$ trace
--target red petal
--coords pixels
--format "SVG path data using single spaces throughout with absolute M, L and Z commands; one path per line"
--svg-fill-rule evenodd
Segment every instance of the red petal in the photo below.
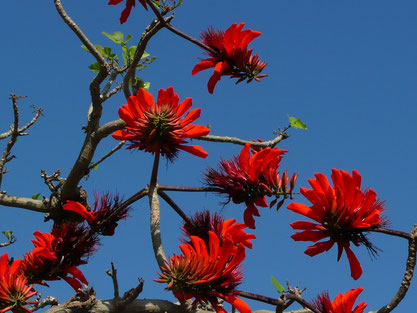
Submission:
M 184 137 L 192 138 L 205 136 L 209 134 L 210 130 L 210 129 L 202 125 L 188 125 L 193 127 L 189 128 L 188 126 L 185 131 L 184 129 Z
M 214 59 L 205 59 L 207 60 L 202 60 L 200 63 L 196 64 L 192 71 L 192 75 L 194 75 L 203 70 L 214 67 L 215 65 Z
M 351 271 L 351 277 L 355 280 L 357 280 L 362 274 L 362 268 L 358 260 L 355 255 L 351 250 L 349 246 L 349 243 L 346 243 L 344 246 L 349 262 Z
M 312 257 L 325 251 L 327 251 L 331 249 L 334 244 L 334 241 L 330 240 L 329 241 L 316 243 L 315 245 L 308 247 L 306 251 L 304 253 Z
M 86 208 L 80 203 L 75 201 L 67 200 L 67 203 L 63 206 L 63 210 L 67 210 L 75 212 L 82 216 L 89 224 L 93 223 L 95 219 L 94 215 L 90 212 L 88 212 Z
M 294 241 L 309 241 L 316 242 L 329 236 L 328 235 L 328 234 L 322 231 L 316 230 L 305 230 L 305 231 L 293 234 L 291 237 Z
M 202 158 L 206 158 L 208 155 L 208 153 L 203 150 L 200 146 L 194 146 L 178 145 L 178 148 L 183 150 L 194 155 Z

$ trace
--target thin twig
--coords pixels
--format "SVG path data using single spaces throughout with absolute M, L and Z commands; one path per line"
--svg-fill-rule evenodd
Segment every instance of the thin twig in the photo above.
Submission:
M 3 152 L 2 156 L 0 160 L 0 188 L 1 186 L 2 180 L 4 172 L 4 165 L 14 157 L 9 157 L 11 150 L 16 142 L 19 132 L 19 114 L 17 100 L 20 98 L 26 98 L 21 96 L 16 96 L 15 94 L 11 94 L 9 98 L 10 99 L 12 99 L 12 103 L 14 116 L 14 123 L 11 127 L 12 134 Z
M 24 132 L 33 125 L 42 114 L 43 110 L 42 108 L 37 109 L 34 107 L 33 107 L 35 110 L 35 115 L 32 119 L 32 120 L 27 123 L 26 125 L 21 128 L 18 129 L 18 134 L 21 136 L 25 134 Z M 0 140 L 9 137 L 12 133 L 14 131 L 10 130 L 6 132 L 1 134 L 0 135 Z
M 192 221 L 188 217 L 174 201 L 162 190 L 159 189 L 159 185 L 158 188 L 158 193 L 174 210 L 184 221 L 184 222 L 188 224 L 193 228 L 195 229 L 196 227 Z
M 192 138 L 194 139 L 214 142 L 231 143 L 235 144 L 244 145 L 250 142 L 252 146 L 257 147 L 274 147 L 280 142 L 290 137 L 283 131 L 281 131 L 277 137 L 270 141 L 258 142 L 245 140 L 235 137 L 218 136 L 210 135 L 200 137 Z
M 388 313 L 392 311 L 402 300 L 405 296 L 410 286 L 413 277 L 414 269 L 416 265 L 417 236 L 417 225 L 414 226 L 410 234 L 409 244 L 408 251 L 408 255 L 406 263 L 406 267 L 402 281 L 400 286 L 396 294 L 393 298 L 388 304 L 376 311 L 370 312 L 371 313 Z
M 150 209 L 150 216 L 151 236 L 153 248 L 156 260 L 160 268 L 164 266 L 167 261 L 164 250 L 162 244 L 160 225 L 160 207 L 158 194 L 157 189 L 157 179 L 160 153 L 158 151 L 155 156 L 149 188 L 149 193 L 148 193 Z
M 170 191 L 189 192 L 219 192 L 223 191 L 219 188 L 211 187 L 195 187 L 179 186 L 159 185 L 158 186 L 158 190 Z
M 169 22 L 164 19 L 162 15 L 159 11 L 155 6 L 151 0 L 146 0 L 146 1 L 159 20 L 160 20 L 164 27 L 166 28 L 177 35 L 185 39 L 202 48 L 208 51 L 213 54 L 217 54 L 219 52 L 206 45 L 200 41 L 188 35 L 169 24 Z
M 142 278 L 138 278 L 139 282 L 138 286 L 129 290 L 130 291 L 125 292 L 123 296 L 120 301 L 116 304 L 118 310 L 122 311 L 121 309 L 127 305 L 133 302 L 139 295 L 143 290 L 144 281 Z
M 121 141 L 113 148 L 107 153 L 97 161 L 92 163 L 88 168 L 89 171 L 96 167 L 99 164 L 105 160 L 113 154 L 122 148 L 125 143 L 125 141 Z
M 116 299 L 120 298 L 119 291 L 118 281 L 117 278 L 117 269 L 115 269 L 114 264 L 115 263 L 111 262 L 111 270 L 106 270 L 106 274 L 110 276 L 112 280 L 114 289 L 114 299 Z

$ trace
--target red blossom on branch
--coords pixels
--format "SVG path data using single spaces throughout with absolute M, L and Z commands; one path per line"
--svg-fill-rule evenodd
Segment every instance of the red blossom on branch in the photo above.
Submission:
M 128 99 L 128 104 L 122 106 L 119 110 L 119 116 L 127 123 L 126 130 L 118 130 L 111 136 L 118 140 L 126 140 L 132 143 L 127 149 L 137 148 L 147 152 L 158 153 L 170 160 L 174 159 L 180 149 L 190 153 L 199 157 L 205 158 L 208 154 L 199 146 L 193 146 L 183 145 L 188 142 L 183 139 L 206 136 L 210 131 L 206 126 L 190 124 L 200 117 L 201 109 L 193 109 L 188 112 L 184 118 L 181 118 L 192 105 L 192 98 L 187 98 L 179 104 L 179 96 L 174 92 L 173 87 L 169 87 L 167 90 L 159 89 L 158 98 L 156 105 L 151 94 L 144 89 L 140 89 L 136 96 L 130 96 Z
M 185 222 L 182 228 L 184 235 L 189 238 L 192 236 L 196 236 L 202 239 L 209 245 L 209 231 L 214 232 L 220 240 L 221 242 L 226 238 L 228 238 L 237 245 L 241 243 L 248 248 L 252 248 L 252 242 L 249 240 L 256 239 L 255 235 L 247 233 L 243 230 L 248 226 L 241 223 L 236 223 L 235 219 L 224 220 L 223 217 L 215 213 L 211 216 L 209 210 L 204 210 L 206 211 L 196 213 L 194 217 L 191 218 L 192 225 Z M 191 243 L 191 241 L 184 239 L 183 242 L 187 243 Z
M 309 207 L 300 203 L 290 203 L 287 208 L 297 213 L 310 218 L 317 222 L 299 221 L 290 224 L 293 229 L 304 230 L 291 236 L 296 241 L 310 241 L 315 242 L 329 237 L 328 241 L 320 242 L 309 247 L 305 252 L 310 257 L 331 249 L 335 242 L 338 246 L 338 261 L 344 249 L 349 261 L 352 278 L 356 280 L 362 275 L 362 268 L 355 255 L 350 248 L 350 242 L 357 246 L 364 244 L 372 254 L 378 252 L 367 239 L 364 231 L 382 226 L 386 223 L 379 215 L 384 211 L 382 202 L 378 200 L 375 191 L 371 189 L 361 191 L 361 175 L 354 169 L 351 176 L 347 171 L 333 169 L 331 177 L 335 187 L 331 187 L 326 176 L 321 173 L 315 173 L 316 179 L 308 179 L 312 189 L 300 188 L 301 193 L 313 204 Z
M 235 287 L 240 284 L 242 279 L 241 272 L 241 263 L 245 257 L 245 248 L 242 243 L 236 246 L 234 242 L 229 237 L 222 240 L 222 242 L 214 232 L 208 231 L 209 241 L 208 246 L 203 239 L 195 236 L 190 237 L 191 243 L 179 245 L 183 255 L 174 255 L 170 260 L 161 270 L 160 277 L 156 282 L 167 283 L 166 290 L 171 290 L 182 303 L 191 298 L 195 298 L 194 304 L 210 302 L 218 313 L 227 313 L 224 309 L 218 305 L 218 298 L 225 300 L 231 304 L 242 313 L 250 313 L 251 311 L 248 305 L 242 300 L 235 295 Z
M 27 300 L 37 294 L 37 292 L 33 290 L 33 286 L 27 286 L 28 281 L 21 271 L 21 259 L 16 260 L 11 264 L 9 264 L 8 256 L 7 252 L 0 257 L 0 312 L 5 312 L 10 310 L 14 313 L 31 313 L 32 311 L 27 308 L 26 305 L 31 304 L 35 304 L 38 302 L 36 301 Z
M 53 229 L 52 234 L 36 231 L 34 234 L 37 240 L 33 240 L 35 247 L 33 250 L 25 255 L 21 265 L 21 271 L 31 283 L 36 283 L 46 285 L 45 281 L 64 279 L 76 291 L 82 287 L 82 283 L 88 285 L 88 282 L 80 270 L 76 266 L 86 263 L 79 254 L 79 247 L 74 243 L 78 243 L 84 237 L 75 237 L 74 235 L 82 236 L 84 233 L 73 230 L 80 229 L 76 224 L 71 223 L 62 225 L 57 232 L 58 227 Z M 90 244 L 88 254 L 94 248 Z M 63 228 L 67 230 L 62 232 Z M 72 231 L 68 231 L 71 227 Z
M 353 310 L 353 306 L 358 296 L 363 290 L 363 288 L 355 288 L 357 289 L 352 289 L 345 293 L 344 295 L 341 293 L 337 295 L 333 302 L 331 302 L 328 292 L 325 292 L 318 296 L 313 302 L 314 307 L 322 313 L 362 313 L 367 306 L 364 301 L 359 304 Z
M 278 197 L 281 192 L 290 193 L 295 184 L 296 174 L 293 175 L 290 187 L 288 187 L 289 180 L 285 171 L 282 177 L 278 170 L 282 156 L 288 151 L 275 148 L 267 148 L 259 150 L 253 150 L 251 156 L 251 146 L 249 142 L 242 149 L 239 157 L 235 157 L 229 161 L 222 159 L 219 166 L 220 172 L 210 168 L 205 176 L 207 186 L 218 188 L 220 193 L 226 194 L 235 204 L 244 203 L 248 206 L 244 213 L 244 222 L 250 228 L 255 229 L 255 221 L 253 216 L 260 216 L 259 212 L 256 206 L 265 207 L 269 207 L 265 196 L 274 196 Z
M 215 86 L 222 76 L 231 76 L 231 78 L 239 78 L 237 82 L 238 83 L 246 79 L 248 83 L 254 79 L 259 82 L 261 78 L 268 75 L 260 74 L 267 64 L 259 60 L 257 54 L 252 55 L 252 49 L 248 49 L 248 44 L 262 33 L 248 29 L 242 31 L 245 23 L 237 24 L 233 24 L 224 32 L 220 30 L 216 31 L 211 28 L 201 34 L 201 39 L 204 44 L 214 50 L 215 52 L 210 51 L 206 52 L 210 58 L 202 60 L 192 69 L 192 76 L 201 71 L 214 67 L 214 72 L 208 82 L 208 92 L 213 93 Z
M 83 217 L 94 231 L 106 236 L 112 236 L 114 233 L 119 221 L 126 218 L 131 207 L 121 207 L 121 202 L 118 196 L 113 197 L 107 193 L 100 197 L 97 193 L 95 196 L 94 208 L 90 213 L 84 205 L 78 202 L 69 200 L 67 202 L 63 207 L 63 210 L 72 211 Z

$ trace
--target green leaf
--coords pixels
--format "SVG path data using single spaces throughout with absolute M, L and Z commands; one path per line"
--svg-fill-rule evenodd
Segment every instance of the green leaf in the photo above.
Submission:
M 109 58 L 111 58 L 111 48 L 109 47 L 104 47 L 103 52 L 104 53 L 102 53 L 104 57 Z
M 121 32 L 118 31 L 111 34 L 105 33 L 107 32 L 102 32 L 103 36 L 104 35 L 114 42 L 118 44 L 122 44 L 124 41 L 124 36 L 122 32 Z
M 151 55 L 145 51 L 141 57 L 141 59 L 145 58 Z
M 105 48 L 103 46 L 96 44 L 95 47 L 102 55 L 105 55 Z
M 137 47 L 135 46 L 131 46 L 128 51 L 128 54 L 129 58 L 133 60 L 136 50 Z
M 96 63 L 91 64 L 88 68 L 92 70 L 93 72 L 97 72 L 97 74 L 100 70 L 100 64 L 98 62 L 94 62 Z
M 143 82 L 142 87 L 144 89 L 147 91 L 149 91 L 150 86 L 150 82 Z
M 125 43 L 126 43 L 133 37 L 129 34 L 128 34 L 124 42 Z
M 271 280 L 273 284 L 274 285 L 278 292 L 282 293 L 284 291 L 284 287 L 272 276 L 271 275 Z
M 82 45 L 81 48 L 88 52 L 90 52 L 86 46 L 84 45 Z
M 8 230 L 10 231 L 2 231 L 3 234 L 9 239 L 13 237 L 12 231 Z
M 288 116 L 290 125 L 294 128 L 306 130 L 307 129 L 307 125 L 302 122 L 301 120 L 294 117 L 292 117 Z
M 38 193 L 33 195 L 32 194 L 32 199 L 33 199 L 37 200 L 41 194 L 42 193 Z
M 94 166 L 93 169 L 94 170 L 98 170 L 98 164 Z

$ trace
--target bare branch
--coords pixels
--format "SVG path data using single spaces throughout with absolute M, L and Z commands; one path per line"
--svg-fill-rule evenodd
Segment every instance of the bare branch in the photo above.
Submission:
M 33 107 L 35 110 L 35 115 L 32 119 L 31 121 L 30 121 L 24 126 L 23 127 L 18 129 L 18 135 L 23 136 L 21 135 L 26 135 L 25 131 L 31 127 L 37 120 L 44 110 L 40 108 L 38 109 L 37 110 L 34 106 L 30 106 Z M 10 130 L 6 132 L 1 134 L 0 135 L 0 140 L 8 137 L 12 135 L 13 130 Z
M 40 200 L 37 200 L 29 198 L 14 196 L 12 196 L 4 194 L 0 194 L 0 205 L 11 207 L 15 207 L 43 213 L 48 213 L 49 211 L 44 204 L 44 201 Z
M 150 218 L 151 236 L 153 248 L 156 260 L 160 268 L 162 268 L 167 260 L 162 244 L 160 225 L 160 207 L 158 194 L 157 189 L 157 177 L 159 162 L 159 153 L 156 152 L 153 166 L 151 180 L 150 180 L 148 197 L 149 197 L 150 214 Z
M 117 271 L 114 266 L 114 264 L 115 263 L 111 262 L 111 272 L 110 270 L 106 270 L 106 274 L 110 276 L 112 279 L 114 290 L 114 298 L 116 299 L 120 298 L 119 291 L 117 276 Z
M 174 201 L 162 190 L 159 190 L 158 188 L 158 194 L 167 202 L 184 221 L 185 222 L 194 228 L 196 228 L 196 226 L 194 224 L 188 217 Z
M 402 300 L 405 296 L 408 290 L 412 280 L 415 266 L 416 264 L 417 237 L 417 225 L 414 225 L 413 230 L 412 228 L 410 239 L 409 238 L 408 257 L 406 263 L 406 267 L 402 281 L 398 291 L 392 300 L 388 304 L 376 311 L 369 312 L 371 313 L 388 313 L 392 311 Z
M 138 278 L 139 282 L 138 286 L 135 288 L 133 288 L 126 292 L 117 304 L 118 309 L 121 309 L 134 301 L 139 295 L 143 290 L 144 281 L 142 278 Z
M 88 170 L 91 170 L 99 164 L 105 160 L 117 151 L 121 149 L 125 143 L 125 141 L 121 141 L 112 149 L 106 154 L 97 161 L 92 163 L 88 168 Z
M 38 303 L 31 307 L 30 310 L 33 312 L 38 310 L 47 306 L 57 306 L 58 304 L 58 299 L 50 296 L 48 296 L 46 297 Z
M 281 131 L 277 137 L 272 140 L 262 142 L 258 142 L 245 140 L 239 139 L 241 138 L 233 137 L 220 136 L 208 135 L 207 136 L 192 138 L 194 139 L 214 142 L 229 143 L 237 144 L 240 145 L 244 145 L 250 142 L 252 146 L 259 147 L 274 147 L 280 142 L 290 137 L 286 134 L 284 130 L 282 131 Z
M 15 94 L 11 94 L 9 98 L 10 99 L 12 99 L 12 103 L 14 116 L 14 123 L 12 127 L 11 125 L 11 133 L 12 131 L 11 137 L 8 142 L 3 152 L 2 156 L 0 160 L 0 188 L 1 186 L 2 180 L 4 172 L 4 165 L 14 157 L 9 157 L 11 150 L 16 142 L 19 134 L 19 114 L 17 100 L 20 98 L 26 98 L 21 96 L 16 96 Z
M 119 130 L 123 129 L 126 125 L 126 123 L 121 119 L 117 119 L 119 120 L 112 121 L 105 124 L 98 129 L 96 135 L 98 140 L 100 140 L 108 136 L 118 130 Z
M 146 0 L 146 1 L 151 8 L 154 13 L 161 22 L 165 28 L 166 28 L 175 34 L 179 36 L 208 51 L 214 54 L 217 54 L 218 52 L 200 41 L 186 34 L 169 24 L 169 21 L 166 21 L 161 13 L 156 7 L 151 0 Z

